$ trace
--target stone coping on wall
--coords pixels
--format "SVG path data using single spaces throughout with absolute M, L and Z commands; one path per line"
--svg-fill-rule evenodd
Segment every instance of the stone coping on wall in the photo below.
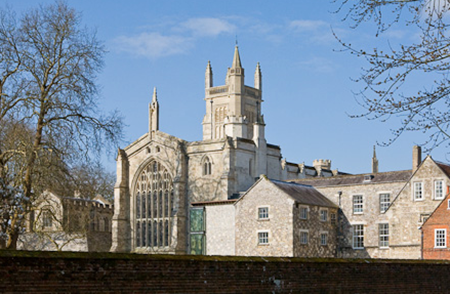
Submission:
M 118 253 L 102 252 L 83 252 L 33 251 L 11 250 L 0 250 L 0 258 L 4 257 L 7 258 L 15 257 L 26 258 L 45 258 L 90 259 L 101 259 L 156 260 L 180 260 L 199 261 L 232 262 L 265 262 L 308 263 L 355 263 L 378 264 L 446 264 L 450 265 L 450 260 L 429 260 L 407 259 L 360 259 L 322 258 L 309 258 L 287 257 L 272 257 L 250 256 L 217 256 L 195 255 L 181 255 L 159 254 Z

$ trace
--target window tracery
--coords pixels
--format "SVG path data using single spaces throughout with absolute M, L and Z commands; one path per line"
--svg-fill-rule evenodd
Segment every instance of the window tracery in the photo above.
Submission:
M 136 221 L 134 238 L 136 247 L 155 248 L 159 248 L 168 247 L 171 242 L 171 226 L 172 218 L 175 214 L 174 205 L 174 200 L 173 183 L 170 175 L 163 165 L 156 161 L 152 161 L 142 170 L 135 187 L 135 211 Z

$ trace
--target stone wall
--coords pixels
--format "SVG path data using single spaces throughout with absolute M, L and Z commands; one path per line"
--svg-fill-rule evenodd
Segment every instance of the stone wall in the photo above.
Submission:
M 267 179 L 263 179 L 254 186 L 235 204 L 236 208 L 236 254 L 243 256 L 293 256 L 293 210 L 294 200 L 287 196 Z M 258 219 L 258 207 L 268 207 L 269 213 L 268 219 Z M 268 232 L 268 244 L 258 244 L 258 232 Z
M 299 205 L 294 208 L 293 218 L 294 224 L 294 229 L 293 233 L 294 237 L 294 257 L 336 257 L 337 233 L 336 225 L 337 219 L 337 208 L 327 208 L 310 205 Z M 300 241 L 300 232 L 305 231 L 308 233 L 308 244 L 302 244 Z M 308 211 L 307 219 L 300 219 L 300 207 L 306 207 Z M 320 219 L 320 210 L 327 210 L 327 221 L 321 221 Z M 327 245 L 321 245 L 321 234 L 327 234 Z M 331 221 L 331 213 L 336 217 L 334 222 Z
M 205 206 L 206 222 L 206 255 L 235 255 L 235 209 L 233 204 L 227 204 L 225 205 L 211 205 Z
M 440 261 L 405 261 L 318 259 L 255 257 L 218 257 L 161 255 L 65 253 L 47 252 L 17 252 L 0 251 L 0 293 L 142 293 L 369 293 L 445 293 L 450 287 L 450 281 L 448 277 L 449 263 Z

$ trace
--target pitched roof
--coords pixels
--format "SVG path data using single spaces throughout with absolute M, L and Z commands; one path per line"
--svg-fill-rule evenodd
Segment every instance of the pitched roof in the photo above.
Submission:
M 450 165 L 437 161 L 435 161 L 435 162 L 448 177 L 450 178 Z
M 412 174 L 412 170 L 405 170 L 403 171 L 398 171 L 378 173 L 368 174 L 346 175 L 342 175 L 330 177 L 312 178 L 291 180 L 292 182 L 304 184 L 309 185 L 316 187 L 336 186 L 343 185 L 353 185 L 373 183 L 401 182 L 408 181 Z M 369 176 L 370 180 L 367 179 Z
M 338 206 L 331 201 L 318 191 L 312 186 L 290 182 L 286 182 L 275 180 L 269 180 L 277 187 L 287 194 L 289 196 L 301 204 L 305 204 L 326 207 L 333 207 L 337 208 Z

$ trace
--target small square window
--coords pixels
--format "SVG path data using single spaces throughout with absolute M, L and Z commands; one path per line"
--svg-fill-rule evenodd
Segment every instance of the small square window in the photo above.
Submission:
M 326 233 L 321 233 L 320 238 L 320 245 L 323 246 L 327 246 L 327 242 L 328 234 Z
M 354 225 L 353 228 L 353 248 L 356 249 L 363 249 L 364 247 L 364 225 Z
M 362 214 L 363 212 L 363 195 L 354 195 L 353 198 L 353 213 L 358 214 Z
M 414 185 L 414 200 L 418 201 L 423 200 L 423 183 L 421 182 L 415 182 Z
M 435 229 L 435 248 L 446 248 L 446 229 Z
M 438 180 L 434 182 L 435 191 L 434 195 L 436 200 L 440 200 L 444 198 L 444 197 L 443 180 Z
M 306 207 L 300 207 L 300 219 L 307 219 L 308 217 L 308 208 Z
M 320 220 L 326 222 L 328 219 L 328 211 L 326 210 L 320 210 Z
M 269 233 L 267 232 L 258 232 L 258 244 L 261 245 L 265 245 L 269 244 Z
M 330 215 L 330 219 L 332 224 L 336 224 L 336 214 L 335 213 L 331 213 Z
M 308 232 L 306 231 L 301 231 L 300 234 L 300 244 L 308 244 Z
M 258 210 L 258 218 L 261 219 L 268 219 L 269 217 L 269 208 L 267 207 L 259 207 Z
M 390 194 L 388 193 L 383 193 L 379 195 L 380 207 L 380 213 L 384 213 L 388 208 L 390 205 Z
M 379 246 L 382 247 L 389 247 L 389 224 L 379 224 Z

